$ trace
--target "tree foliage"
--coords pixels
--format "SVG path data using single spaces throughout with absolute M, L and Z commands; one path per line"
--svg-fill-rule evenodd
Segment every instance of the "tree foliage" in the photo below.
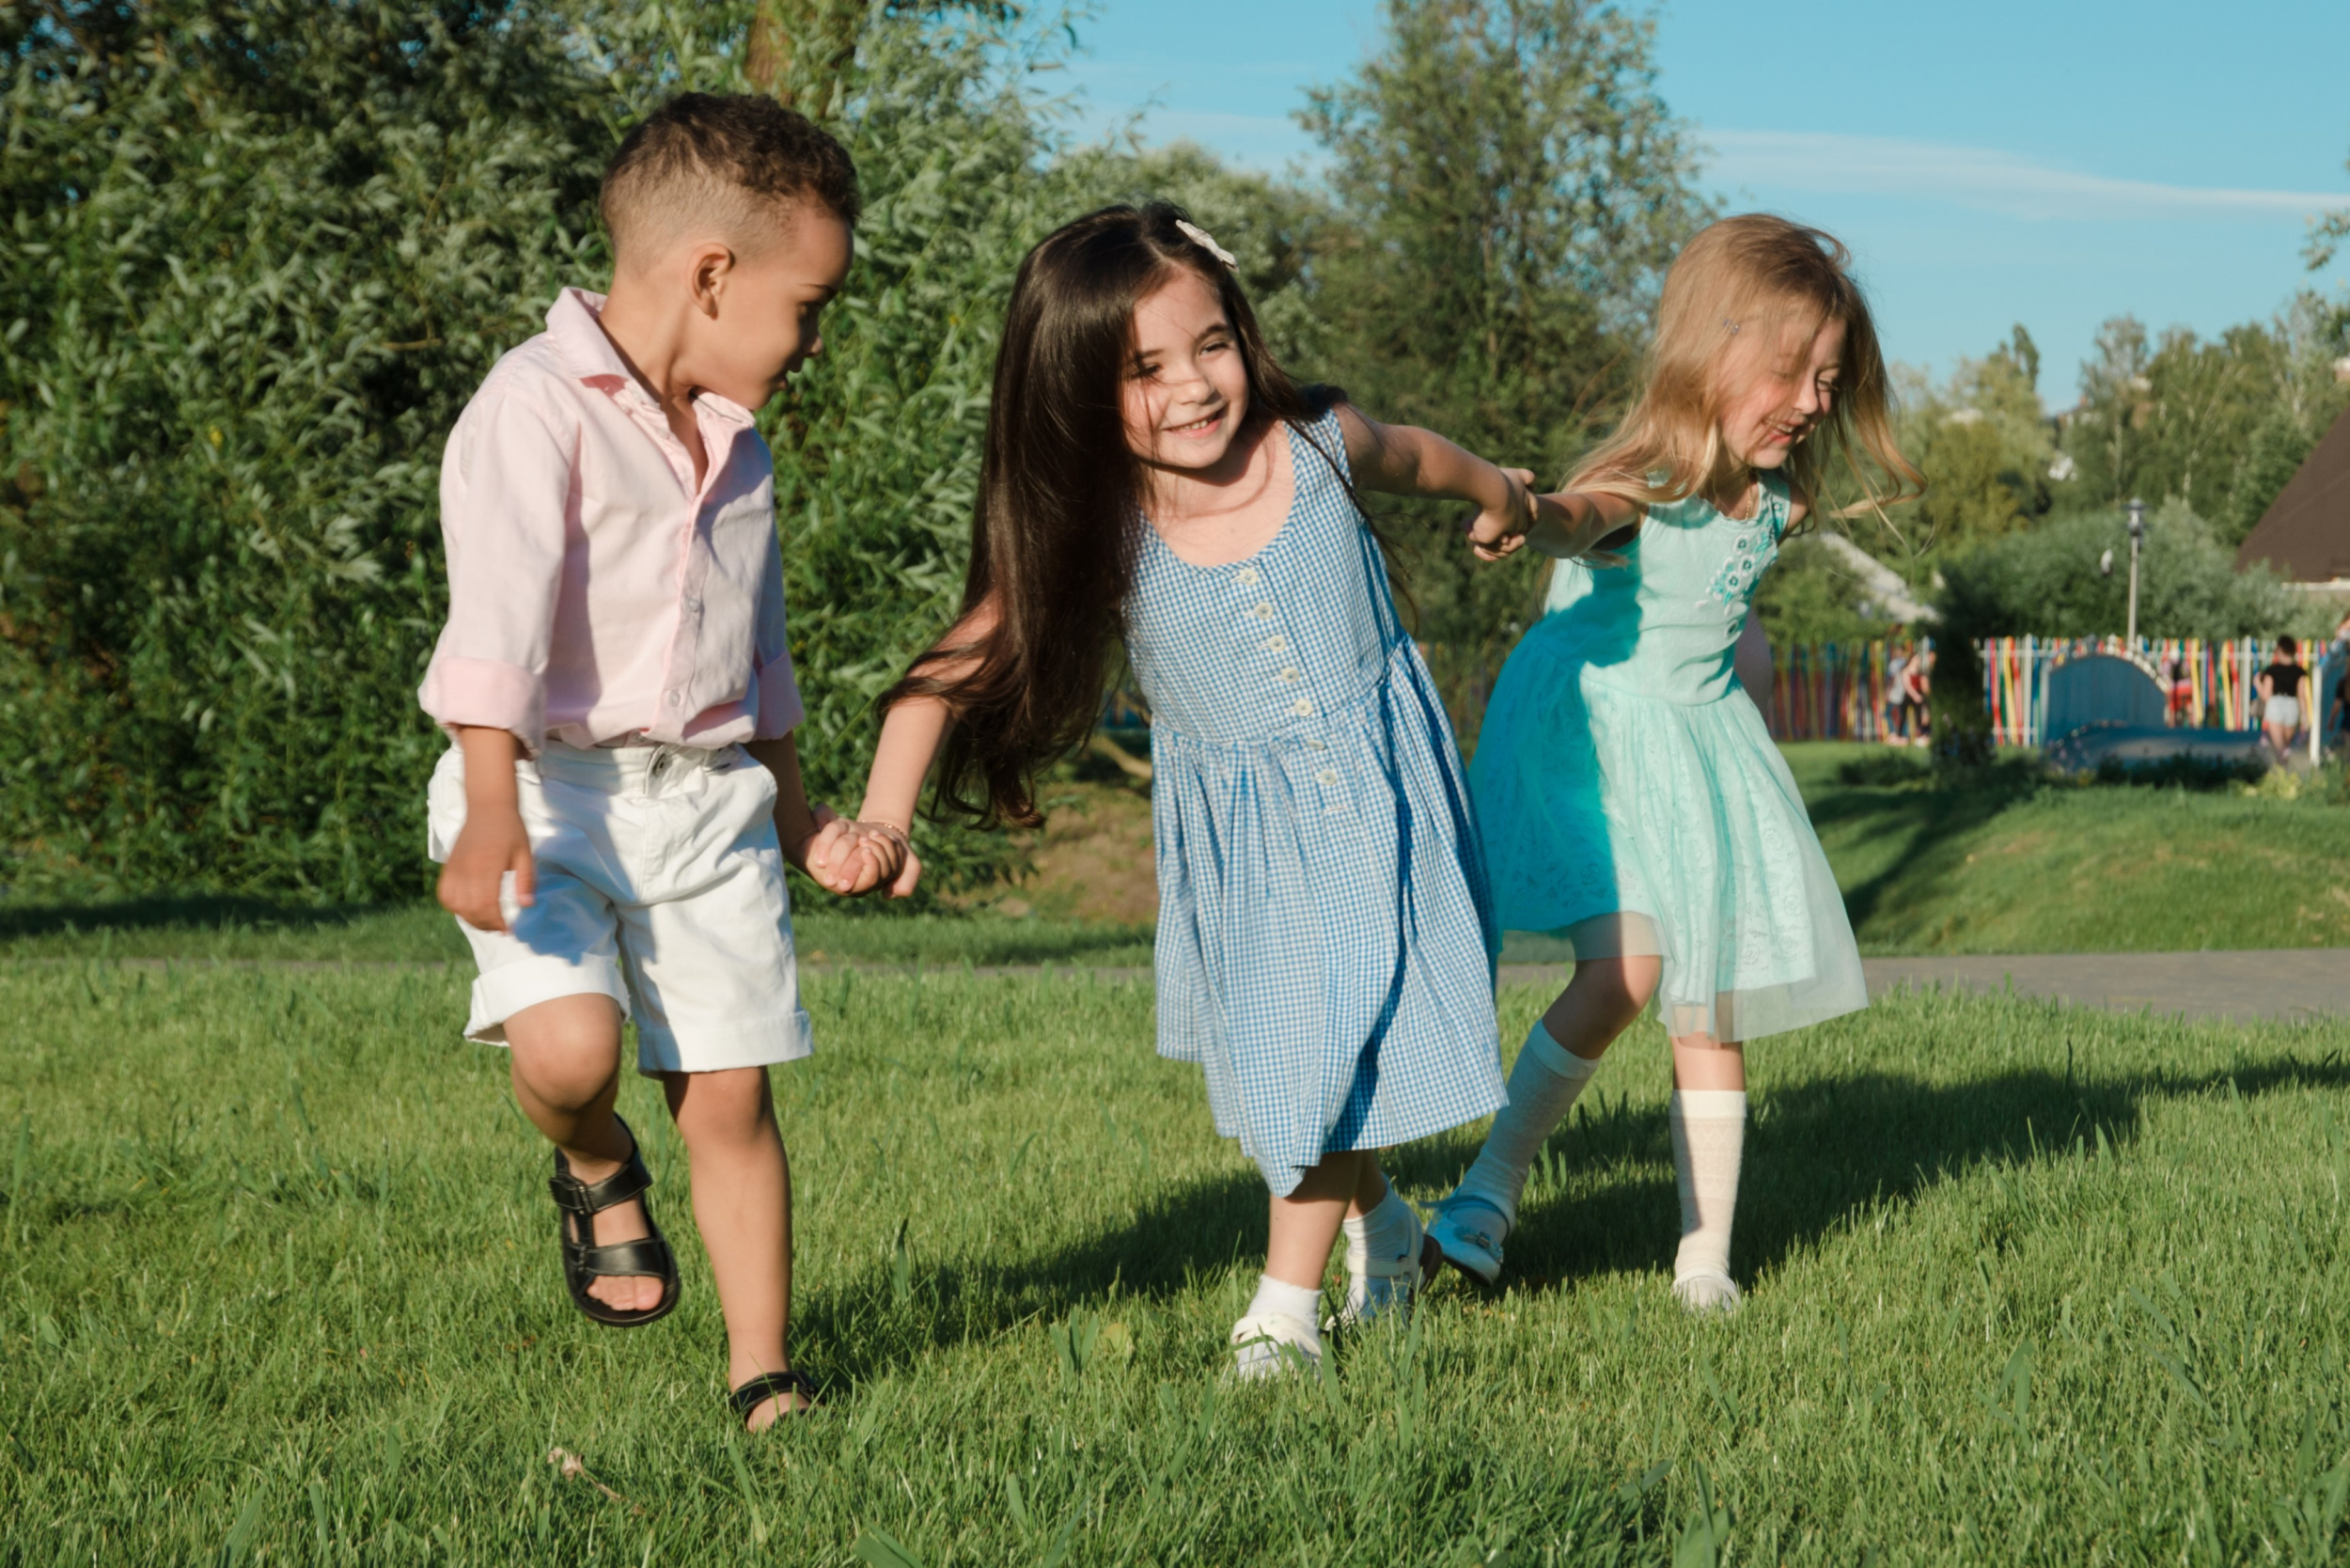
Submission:
M 2082 368 L 2080 405 L 2065 418 L 2063 447 L 2078 469 L 2074 493 L 2082 507 L 2113 507 L 2134 496 L 2154 502 L 2176 497 L 2210 519 L 2223 543 L 2240 542 L 2350 399 L 2350 387 L 2337 380 L 2333 365 L 2346 345 L 2342 311 L 2317 296 L 2304 293 L 2270 322 L 2239 324 L 2208 340 L 2180 327 L 2153 339 L 2133 317 L 2114 318 L 2099 331 L 2095 357 Z
M 2089 636 L 2121 635 L 2126 627 L 2129 546 L 2124 518 L 2114 511 L 2072 515 L 1992 542 L 1948 563 L 1939 605 L 1948 637 L 1971 639 L 1996 635 Z M 2140 560 L 2138 630 L 2147 636 L 2223 638 L 2295 629 L 2308 614 L 2264 569 L 2237 573 L 2232 550 L 2185 501 L 2174 497 L 2150 514 Z M 2100 565 L 2110 550 L 2110 571 Z
M 540 16 L 496 0 L 391 5 L 373 0 L 181 0 L 36 6 L 0 4 L 0 48 L 10 65 L 0 160 L 0 835 L 11 848 L 8 882 L 180 883 L 364 898 L 418 883 L 422 775 L 438 746 L 412 695 L 442 604 L 433 505 L 441 437 L 497 353 L 531 331 L 556 288 L 593 268 L 592 190 L 614 134 L 610 102 Z
M 1328 186 L 1339 215 L 1312 264 L 1315 329 L 1304 370 L 1340 384 L 1373 416 L 1429 427 L 1492 459 L 1556 479 L 1623 411 L 1653 294 L 1677 246 L 1710 212 L 1693 186 L 1697 149 L 1655 91 L 1652 23 L 1618 6 L 1584 0 L 1386 0 L 1382 44 L 1349 81 L 1313 93 L 1301 120 L 1329 152 Z M 1457 693 L 1495 665 L 1540 603 L 1542 577 L 1525 563 L 1480 569 L 1443 527 L 1405 530 L 1411 592 L 1440 678 Z M 1473 729 L 1473 704 L 1455 697 L 1455 720 Z M 1418 529 L 1436 522 L 1425 509 L 1404 514 Z

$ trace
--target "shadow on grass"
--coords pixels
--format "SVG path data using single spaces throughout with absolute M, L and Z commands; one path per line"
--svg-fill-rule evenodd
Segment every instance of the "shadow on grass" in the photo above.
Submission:
M 1883 1073 L 1815 1079 L 1770 1093 L 1767 1118 L 1749 1128 L 1735 1230 L 1735 1274 L 1747 1280 L 1879 1204 L 1904 1203 L 1943 1179 L 1986 1164 L 2013 1168 L 2128 1145 L 2135 1138 L 2141 1104 L 2227 1090 L 2248 1098 L 2280 1090 L 2350 1087 L 2350 1064 L 2333 1050 L 2314 1061 L 2293 1057 L 2200 1074 L 2167 1073 L 2093 1081 L 2040 1070 L 2013 1072 L 1960 1085 L 1937 1086 Z M 1521 1228 L 1511 1239 L 1509 1283 L 1536 1289 L 1605 1273 L 1671 1270 L 1680 1231 L 1668 1130 L 1662 1107 L 1631 1112 L 1620 1101 L 1555 1136 L 1548 1148 L 1566 1174 L 1613 1168 L 1621 1177 L 1565 1201 L 1531 1187 Z M 2003 1230 L 1987 1225 L 1985 1245 L 2007 1246 Z
M 94 935 L 106 931 L 151 931 L 160 929 L 296 931 L 340 928 L 368 917 L 395 912 L 408 905 L 381 903 L 294 904 L 255 898 L 222 895 L 193 895 L 110 901 L 29 904 L 0 904 L 0 942 L 60 934 Z
M 1816 831 L 1844 830 L 1850 843 L 1875 846 L 1890 839 L 1899 840 L 1882 870 L 1844 892 L 1847 915 L 1856 932 L 1866 925 L 1896 888 L 1906 902 L 1932 898 L 1942 870 L 1935 853 L 1951 840 L 1972 833 L 2038 792 L 2038 776 L 2030 764 L 2005 761 L 1981 770 L 1979 777 L 1967 783 L 1896 790 L 1847 785 L 1822 791 L 1807 803 Z
M 1987 1164 L 2012 1168 L 2126 1146 L 2135 1139 L 2141 1104 L 2229 1090 L 2248 1099 L 2280 1090 L 2350 1087 L 2350 1066 L 2336 1050 L 2314 1061 L 2295 1057 L 2199 1074 L 2162 1073 L 2102 1081 L 2029 1070 L 1946 1088 L 1884 1073 L 1816 1079 L 1771 1093 L 1768 1117 L 1749 1130 L 1737 1224 L 1736 1274 L 1746 1281 L 1879 1205 L 1906 1203 L 1941 1180 Z M 1266 1209 L 1262 1185 L 1247 1170 L 1175 1186 L 1145 1204 L 1133 1220 L 1058 1251 L 995 1265 L 930 1268 L 919 1262 L 919 1234 L 901 1286 L 888 1262 L 810 1298 L 799 1321 L 829 1375 L 863 1382 L 967 1341 L 993 1339 L 1031 1319 L 1056 1323 L 1117 1289 L 1126 1295 L 1164 1299 L 1197 1289 L 1200 1280 L 1262 1255 Z M 1544 1291 L 1606 1273 L 1670 1273 L 1680 1224 L 1665 1112 L 1595 1095 L 1550 1142 L 1545 1159 L 1584 1189 L 1571 1200 L 1547 1192 L 1538 1173 L 1511 1244 L 1506 1288 Z M 1386 1163 L 1393 1181 L 1416 1197 L 1447 1189 L 1475 1154 L 1475 1138 L 1449 1134 L 1392 1152 Z M 2009 1245 L 1996 1214 L 1986 1218 L 1985 1245 Z

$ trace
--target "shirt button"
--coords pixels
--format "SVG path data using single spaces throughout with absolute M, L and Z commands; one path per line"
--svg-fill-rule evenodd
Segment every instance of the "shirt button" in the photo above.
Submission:
M 1290 712 L 1293 714 L 1301 716 L 1310 715 L 1313 712 L 1313 705 L 1310 699 L 1301 698 L 1291 705 Z
M 674 690 L 666 694 L 666 700 L 668 706 L 673 709 L 682 708 L 684 701 L 684 698 L 682 693 Z
M 1260 572 L 1254 567 L 1244 567 L 1236 575 L 1235 581 L 1244 586 L 1252 586 L 1260 581 Z
M 1318 782 L 1325 786 L 1336 786 L 1340 781 L 1340 775 L 1334 770 L 1324 769 L 1316 776 Z
M 1294 667 L 1288 667 L 1280 671 L 1279 678 L 1284 683 L 1293 683 L 1301 678 L 1301 672 Z
M 1274 607 L 1268 603 L 1260 602 L 1248 612 L 1252 617 L 1261 620 L 1269 620 L 1274 615 Z
M 1326 749 L 1325 744 L 1317 739 L 1308 738 L 1306 743 L 1308 748 L 1317 751 L 1322 751 Z
M 1277 653 L 1287 651 L 1288 645 L 1284 636 L 1277 634 L 1260 645 L 1263 651 Z

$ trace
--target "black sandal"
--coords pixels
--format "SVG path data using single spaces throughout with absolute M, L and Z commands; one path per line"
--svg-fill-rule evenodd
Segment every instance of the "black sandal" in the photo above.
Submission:
M 762 1403 L 777 1396 L 797 1393 L 808 1401 L 808 1406 L 800 1411 L 786 1410 L 785 1414 L 801 1414 L 819 1405 L 818 1389 L 811 1380 L 796 1369 L 761 1374 L 734 1388 L 728 1396 L 729 1406 L 738 1417 L 745 1418 Z
M 672 1310 L 681 1294 L 681 1280 L 673 1255 L 643 1196 L 652 1184 L 632 1131 L 616 1114 L 614 1120 L 630 1137 L 632 1149 L 625 1165 L 611 1177 L 591 1185 L 574 1177 L 560 1148 L 555 1152 L 555 1174 L 548 1184 L 554 1200 L 562 1214 L 560 1234 L 563 1267 L 570 1296 L 579 1310 L 592 1321 L 610 1326 L 639 1326 L 655 1321 Z M 588 1286 L 596 1277 L 658 1277 L 663 1282 L 662 1299 L 650 1309 L 617 1309 L 588 1294 Z M 606 1245 L 592 1245 L 594 1215 L 633 1200 L 639 1200 L 649 1235 L 641 1238 Z

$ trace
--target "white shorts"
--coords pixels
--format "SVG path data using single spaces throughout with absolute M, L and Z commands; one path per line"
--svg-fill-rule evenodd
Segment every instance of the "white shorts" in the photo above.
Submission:
M 709 751 L 668 745 L 584 750 L 549 743 L 539 759 L 517 763 L 518 801 L 534 856 L 535 902 L 525 909 L 506 899 L 507 933 L 485 932 L 460 920 L 478 964 L 466 1031 L 468 1040 L 505 1044 L 505 1020 L 538 1003 L 572 995 L 609 995 L 636 1024 L 640 1073 L 703 1072 L 794 1060 L 811 1054 L 810 1020 L 800 1004 L 784 866 L 772 815 L 777 791 L 772 775 L 740 745 Z M 445 862 L 466 818 L 462 753 L 451 746 L 431 776 L 428 815 L 431 856 Z
M 2272 696 L 2264 701 L 2264 721 L 2269 727 L 2296 729 L 2300 727 L 2301 713 L 2298 698 L 2292 696 Z

